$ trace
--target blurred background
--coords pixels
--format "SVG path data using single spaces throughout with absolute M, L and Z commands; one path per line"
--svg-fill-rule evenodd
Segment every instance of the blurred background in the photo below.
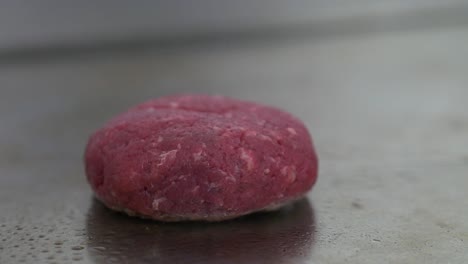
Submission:
M 291 0 L 116 1 L 0 1 L 0 212 L 0 263 L 167 263 L 316 263 L 466 263 L 468 256 L 468 191 L 468 1 L 402 0 Z M 288 220 L 287 213 L 270 218 L 253 219 L 209 228 L 197 225 L 180 228 L 124 218 L 110 213 L 93 200 L 83 172 L 82 154 L 89 135 L 112 116 L 143 100 L 175 93 L 198 93 L 224 95 L 261 102 L 285 109 L 303 120 L 313 136 L 321 162 L 319 180 L 313 192 L 291 214 L 295 218 Z M 237 244 L 226 243 L 224 234 L 243 234 L 232 241 L 249 241 L 248 247 L 257 250 L 239 250 Z M 184 242 L 186 232 L 192 232 L 190 243 L 186 243 L 183 252 L 177 245 Z M 160 239 L 152 239 L 162 232 L 166 238 L 173 238 L 169 247 Z
M 254 34 L 280 33 L 286 31 L 300 32 L 302 34 L 318 33 L 326 28 L 344 31 L 354 25 L 364 30 L 379 30 L 397 26 L 401 28 L 418 25 L 431 26 L 438 23 L 449 23 L 454 20 L 453 15 L 458 14 L 460 20 L 467 1 L 459 0 L 438 1 L 434 0 L 355 0 L 351 1 L 335 0 L 316 0 L 312 1 L 296 0 L 285 1 L 275 0 L 249 0 L 230 1 L 202 0 L 192 4 L 182 0 L 168 1 L 98 1 L 66 1 L 46 0 L 39 3 L 32 3 L 28 1 L 2 1 L 0 8 L 0 47 L 6 51 L 43 48 L 88 46 L 95 45 L 131 43 L 184 38 L 198 38 L 217 35 L 217 38 L 235 33 Z

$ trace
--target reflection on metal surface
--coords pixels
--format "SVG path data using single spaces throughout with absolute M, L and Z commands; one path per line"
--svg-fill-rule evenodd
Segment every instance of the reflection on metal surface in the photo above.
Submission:
M 133 218 L 108 210 L 94 199 L 87 218 L 88 248 L 91 258 L 98 263 L 247 263 L 288 263 L 294 260 L 294 264 L 308 260 L 314 243 L 315 225 L 314 209 L 306 198 L 294 204 L 275 212 L 253 214 L 236 220 L 217 223 L 163 223 Z

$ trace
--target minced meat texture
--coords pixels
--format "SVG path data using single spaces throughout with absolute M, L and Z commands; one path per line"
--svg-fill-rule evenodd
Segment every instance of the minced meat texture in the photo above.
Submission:
M 235 218 L 252 212 L 273 208 L 303 196 L 316 183 L 318 163 L 309 133 L 303 123 L 288 113 L 272 107 L 223 97 L 186 95 L 155 99 L 139 105 L 116 117 L 90 137 L 86 150 L 85 157 L 87 177 L 98 199 L 111 208 L 132 215 L 164 221 L 202 220 L 213 221 Z

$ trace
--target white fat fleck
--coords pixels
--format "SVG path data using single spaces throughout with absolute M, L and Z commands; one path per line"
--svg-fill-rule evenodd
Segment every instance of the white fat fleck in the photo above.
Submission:
M 210 183 L 208 186 L 208 191 L 211 191 L 209 190 L 217 188 L 220 186 L 218 184 L 214 183 Z
M 160 143 L 165 139 L 161 136 L 159 136 L 157 142 Z
M 265 175 L 266 174 L 269 174 L 270 172 L 270 168 L 269 170 L 268 168 L 264 170 Z
M 229 174 L 226 178 L 227 179 L 231 181 L 232 182 L 237 182 L 236 178 L 232 175 Z
M 197 192 L 199 190 L 200 186 L 198 186 L 198 185 L 194 187 L 191 192 Z
M 296 179 L 296 170 L 295 166 L 286 166 L 281 169 L 281 171 L 282 175 L 287 176 L 288 183 L 289 182 L 294 182 Z
M 233 114 L 232 116 L 232 113 L 229 112 L 225 114 L 225 117 L 230 118 L 232 118 Z
M 158 121 L 162 122 L 166 122 L 174 120 L 180 117 L 175 115 L 174 116 L 170 116 L 163 118 L 158 119 Z
M 271 137 L 265 135 L 261 135 L 260 133 L 259 138 L 263 140 L 272 142 L 272 141 Z
M 244 134 L 248 137 L 255 137 L 257 134 L 257 132 L 253 131 L 248 131 Z
M 275 131 L 271 131 L 272 136 L 277 140 L 278 140 L 282 139 L 281 134 L 279 132 Z
M 159 197 L 161 198 L 154 199 L 152 203 L 152 207 L 154 211 L 155 210 L 157 211 L 159 209 L 159 205 L 167 199 L 164 197 Z
M 205 148 L 207 147 L 205 143 L 202 143 L 202 147 Z
M 294 182 L 296 179 L 296 170 L 294 166 L 290 168 L 288 175 L 288 181 L 290 182 Z
M 178 144 L 177 146 L 180 151 L 181 148 L 181 144 Z
M 222 170 L 219 170 L 219 173 L 223 175 L 223 177 L 224 175 L 226 179 L 232 181 L 232 182 L 236 182 L 237 181 L 235 177 L 233 175 L 229 174 L 226 172 Z
M 295 129 L 290 127 L 288 127 L 287 130 L 290 134 L 295 135 L 297 135 L 297 133 Z
M 152 150 L 148 150 L 148 152 L 155 156 L 160 154 L 159 153 L 159 152 Z
M 201 150 L 199 151 L 192 154 L 194 155 L 192 155 L 195 161 L 198 161 L 202 158 L 203 154 L 203 150 Z
M 179 107 L 179 103 L 175 102 L 172 102 L 168 105 L 172 108 L 178 108 Z
M 147 108 L 146 111 L 149 112 L 153 112 L 156 110 L 153 108 Z
M 159 167 L 165 163 L 169 160 L 173 160 L 175 158 L 178 151 L 179 150 L 170 150 L 172 151 L 165 152 L 161 154 L 160 155 L 159 157 L 161 161 L 160 162 L 157 166 Z
M 229 137 L 229 136 L 232 132 L 228 130 L 224 131 L 221 135 L 221 137 Z
M 240 153 L 241 151 L 240 158 L 246 162 L 248 171 L 249 170 L 252 170 L 254 166 L 254 161 L 251 153 L 250 153 L 243 148 L 240 148 Z

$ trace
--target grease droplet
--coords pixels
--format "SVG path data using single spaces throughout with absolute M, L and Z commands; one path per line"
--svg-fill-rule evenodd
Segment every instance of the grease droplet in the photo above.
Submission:
M 92 248 L 95 250 L 100 251 L 105 251 L 106 249 L 106 248 L 101 246 L 97 246 Z
M 85 248 L 82 246 L 74 246 L 70 249 L 75 250 L 82 250 Z

